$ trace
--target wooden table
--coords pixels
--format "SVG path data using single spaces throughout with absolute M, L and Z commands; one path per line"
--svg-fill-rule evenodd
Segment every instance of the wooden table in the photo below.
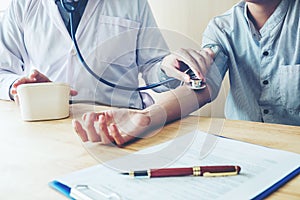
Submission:
M 71 124 L 72 118 L 79 118 L 84 111 L 101 110 L 108 108 L 83 105 L 73 105 L 70 107 L 71 115 L 68 119 L 38 122 L 26 122 L 22 121 L 18 107 L 12 102 L 0 101 L 0 138 L 1 142 L 0 147 L 0 157 L 1 161 L 0 170 L 0 199 L 50 199 L 66 199 L 65 197 L 48 187 L 48 182 L 73 171 L 79 170 L 99 163 L 86 151 L 86 147 L 94 144 L 83 145 L 73 131 Z M 130 145 L 123 149 L 125 151 L 135 151 L 170 139 L 178 135 L 186 133 L 196 128 L 208 132 L 212 132 L 220 130 L 221 135 L 239 140 L 266 146 L 298 153 L 300 154 L 300 127 L 258 123 L 217 119 L 192 116 L 166 126 L 157 134 L 151 138 L 140 140 Z M 269 199 L 300 199 L 300 176 L 297 176 L 283 187 L 269 197 Z M 110 155 L 106 159 L 111 159 L 115 152 L 119 152 L 118 148 L 106 146 L 95 145 L 93 146 L 104 154 Z

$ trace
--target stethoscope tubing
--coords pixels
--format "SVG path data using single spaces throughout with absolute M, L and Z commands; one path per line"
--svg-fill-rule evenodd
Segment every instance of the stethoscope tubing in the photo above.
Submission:
M 64 2 L 64 0 L 60 0 L 60 2 L 63 8 L 69 13 L 70 19 L 70 29 L 71 36 L 76 52 L 78 56 L 77 56 L 84 67 L 88 72 L 90 74 L 96 79 L 104 84 L 113 88 L 130 91 L 139 91 L 151 89 L 155 88 L 170 82 L 176 80 L 175 78 L 169 78 L 163 81 L 136 88 L 123 86 L 112 83 L 102 78 L 93 71 L 88 65 L 82 55 L 77 42 L 75 35 L 75 28 L 73 23 L 74 21 L 74 13 L 79 6 L 80 6 L 80 1 L 77 6 L 72 5 L 72 3 Z

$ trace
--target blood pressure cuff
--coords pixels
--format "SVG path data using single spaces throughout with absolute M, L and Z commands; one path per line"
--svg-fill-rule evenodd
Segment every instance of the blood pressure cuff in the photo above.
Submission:
M 210 92 L 211 100 L 212 101 L 217 97 L 222 84 L 223 79 L 227 70 L 226 64 L 227 65 L 228 58 L 224 53 L 222 49 L 219 45 L 215 44 L 208 44 L 210 45 L 206 45 L 202 48 L 209 48 L 213 50 L 214 52 L 215 53 L 214 60 L 213 64 L 210 67 L 206 76 L 206 82 L 209 87 Z M 218 50 L 214 50 L 217 46 L 218 48 Z

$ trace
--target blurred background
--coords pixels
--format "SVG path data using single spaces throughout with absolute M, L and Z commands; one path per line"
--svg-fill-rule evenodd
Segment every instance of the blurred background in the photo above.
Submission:
M 239 2 L 239 0 L 222 0 L 224 1 L 216 0 L 148 0 L 158 24 L 162 31 L 171 49 L 174 50 L 179 47 L 188 48 L 200 48 L 201 42 L 202 34 L 210 19 L 225 12 L 225 11 L 229 9 L 235 4 Z M 205 116 L 224 117 L 224 110 L 225 98 L 229 89 L 229 84 L 227 76 L 223 82 L 223 86 L 217 99 L 212 104 L 208 105 L 199 112 L 193 113 L 195 114 Z M 10 3 L 10 0 L 0 0 L 0 20 L 3 13 Z M 176 37 L 180 37 L 184 40 L 178 40 L 173 38 L 170 33 L 175 33 Z M 156 94 L 150 91 L 154 98 L 160 98 Z
M 230 9 L 230 8 L 241 0 L 228 0 L 224 1 L 216 0 L 148 0 L 153 12 L 159 27 L 163 30 L 168 30 L 165 38 L 168 43 L 172 51 L 179 47 L 188 48 L 197 48 L 201 47 L 201 41 L 202 35 L 208 23 L 212 18 L 221 14 Z M 229 87 L 228 75 L 226 75 L 218 97 L 213 103 L 207 105 L 194 113 L 196 115 L 217 117 L 224 118 L 224 106 Z M 173 31 L 188 39 L 184 41 L 178 39 L 174 40 L 168 35 L 169 31 Z M 160 97 L 150 91 L 149 91 L 155 99 Z M 178 44 L 174 44 L 175 40 Z
M 241 0 L 177 0 L 148 0 L 156 19 L 158 24 L 160 28 L 165 29 L 172 30 L 183 34 L 194 40 L 201 45 L 201 37 L 204 30 L 210 19 L 211 19 L 215 16 L 219 15 L 230 9 L 233 5 L 239 2 Z

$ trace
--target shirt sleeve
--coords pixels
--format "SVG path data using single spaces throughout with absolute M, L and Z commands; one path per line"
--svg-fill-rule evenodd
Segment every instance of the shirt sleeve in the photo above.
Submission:
M 17 0 L 13 0 L 10 5 L 3 17 L 0 26 L 0 99 L 10 100 L 9 91 L 11 84 L 23 74 L 25 62 L 26 58 L 24 56 L 26 51 L 23 40 L 22 21 L 22 14 L 23 12 L 22 7 Z
M 228 57 L 226 54 L 226 52 L 222 41 L 224 38 L 221 28 L 215 23 L 214 18 L 213 21 L 212 19 L 204 32 L 202 40 L 202 46 L 203 48 L 207 47 L 216 46 L 218 47 L 218 51 L 215 56 L 214 61 L 214 62 L 210 67 L 210 68 L 206 77 L 206 81 L 207 83 L 210 87 L 211 91 L 210 90 L 211 100 L 214 100 L 218 95 L 223 79 L 228 68 Z
M 142 73 L 142 77 L 148 85 L 151 84 L 160 82 L 165 80 L 169 78 L 162 72 L 160 67 L 162 59 L 166 56 L 170 54 L 168 47 L 163 37 L 161 32 L 158 28 L 151 10 L 149 5 L 147 1 L 140 1 L 140 17 L 141 25 L 138 37 L 137 46 L 137 63 Z M 167 91 L 171 88 L 177 87 L 180 83 L 180 81 L 175 80 L 159 87 L 153 89 L 154 91 L 159 92 Z

